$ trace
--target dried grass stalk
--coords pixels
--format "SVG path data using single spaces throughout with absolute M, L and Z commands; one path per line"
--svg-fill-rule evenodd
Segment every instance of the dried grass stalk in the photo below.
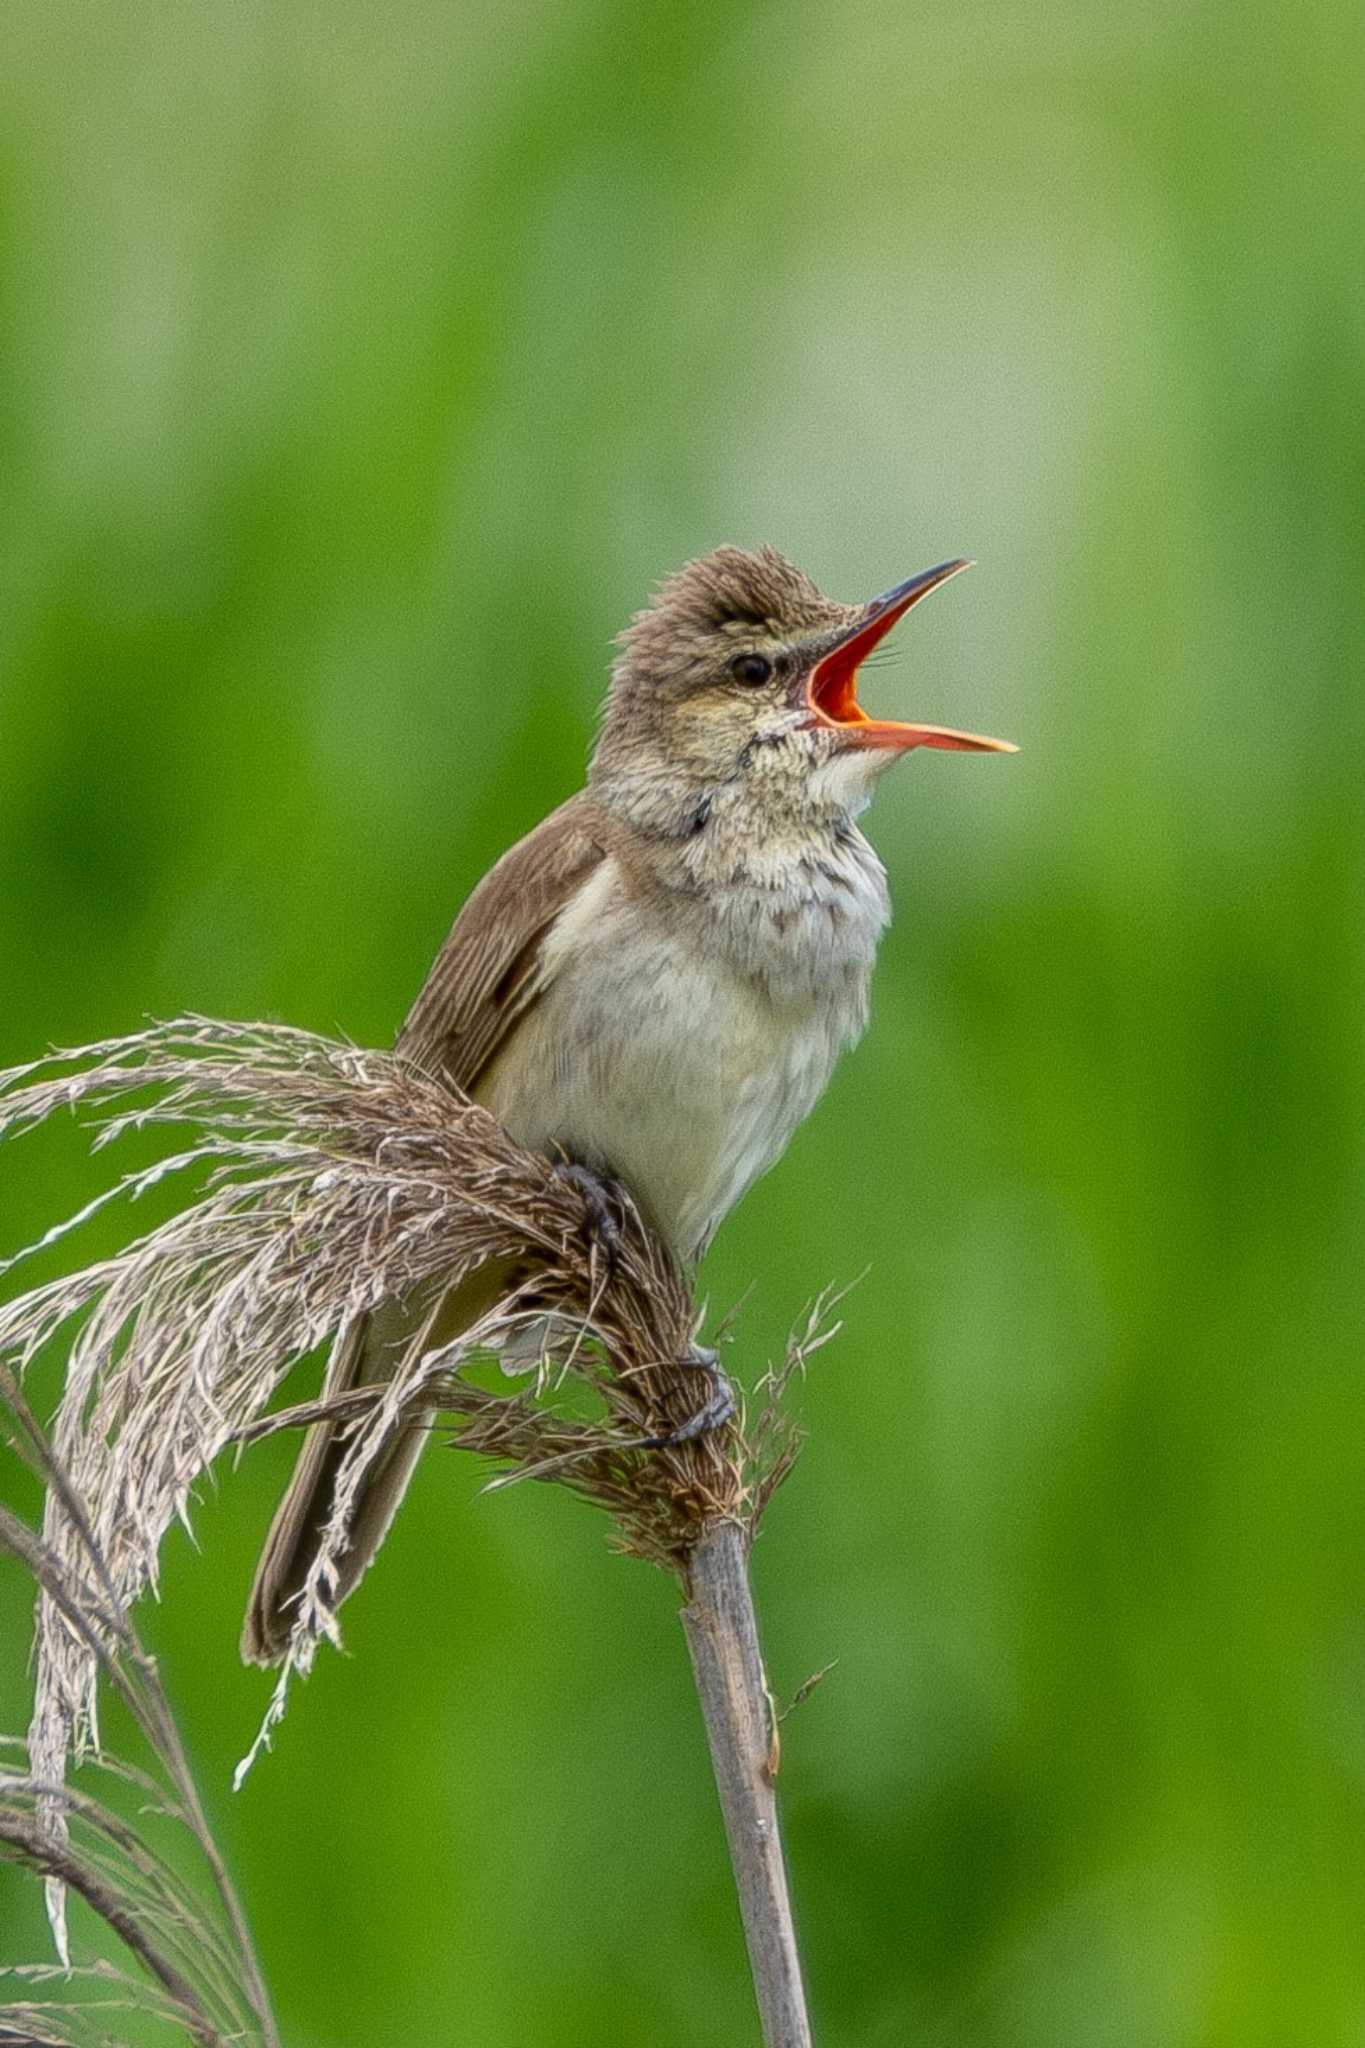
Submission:
M 119 1612 L 156 1583 L 159 1545 L 172 1520 L 187 1521 L 193 1486 L 225 1446 L 332 1413 L 346 1424 L 332 1516 L 298 1603 L 288 1655 L 255 1750 L 282 1713 L 291 1673 L 308 1669 L 321 1638 L 336 1640 L 335 1583 L 365 1479 L 400 1420 L 444 1410 L 456 1442 L 505 1468 L 501 1476 L 561 1483 L 610 1512 L 621 1548 L 686 1576 L 703 1533 L 730 1522 L 749 1535 L 796 1452 L 779 1400 L 781 1385 L 824 1337 L 819 1310 L 765 1390 L 758 1414 L 688 1443 L 653 1445 L 692 1416 L 707 1385 L 690 1362 L 696 1314 L 683 1274 L 628 1207 L 618 1255 L 607 1265 L 591 1230 L 581 1190 L 546 1160 L 520 1149 L 489 1114 L 410 1061 L 280 1026 L 236 1025 L 189 1017 L 0 1074 L 0 1137 L 26 1131 L 68 1105 L 104 1111 L 97 1145 L 152 1123 L 187 1126 L 190 1140 L 168 1158 L 130 1175 L 28 1251 L 44 1250 L 119 1194 L 134 1198 L 173 1173 L 193 1177 L 193 1202 L 114 1257 L 31 1289 L 0 1310 L 0 1364 L 20 1373 L 60 1334 L 69 1341 L 66 1385 L 54 1427 L 53 1454 L 69 1485 L 50 1489 L 42 1538 L 59 1574 L 96 1554 Z M 419 1334 L 391 1382 L 267 1418 L 265 1410 L 290 1365 L 386 1299 L 427 1299 L 493 1260 L 511 1273 L 505 1298 L 456 1344 L 432 1349 Z M 68 1761 L 95 1735 L 99 1646 L 45 1586 L 39 1613 L 30 1767 L 52 1794 L 47 1817 L 55 1844 L 66 1812 L 57 1798 Z M 548 1316 L 559 1337 L 527 1391 L 492 1395 L 465 1376 L 465 1364 L 518 1326 Z M 590 1420 L 567 1414 L 557 1395 L 571 1379 L 598 1397 Z
M 0 1551 L 20 1561 L 72 1636 L 84 1644 L 110 1688 L 126 1706 L 150 1753 L 151 1772 L 104 1757 L 99 1766 L 113 1793 L 120 1780 L 137 1794 L 137 1815 L 129 1820 L 110 1799 L 43 1777 L 16 1742 L 0 1739 L 0 1857 L 34 1873 L 61 1892 L 75 1891 L 119 1938 L 140 1971 L 131 1972 L 104 1960 L 73 1969 L 65 1953 L 59 1970 L 35 1966 L 5 1971 L 30 1994 L 0 2005 L 0 2041 L 116 2048 L 115 2014 L 147 2015 L 203 2048 L 248 2044 L 278 2048 L 278 2034 L 244 1916 L 203 1811 L 165 1691 L 114 1588 L 87 1518 L 11 1374 L 0 1367 L 0 1403 L 19 1451 L 63 1503 L 74 1538 L 73 1555 L 60 1558 L 37 1532 L 0 1507 Z M 148 1818 L 160 1816 L 190 1838 L 200 1854 L 197 1871 L 186 1873 L 183 1856 L 170 1860 L 151 1838 Z

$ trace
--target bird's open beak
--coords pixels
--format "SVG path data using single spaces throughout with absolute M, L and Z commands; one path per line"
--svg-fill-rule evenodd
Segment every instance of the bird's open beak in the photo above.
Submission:
M 1018 750 L 1009 742 L 940 726 L 874 720 L 861 708 L 856 692 L 858 666 L 908 611 L 938 586 L 973 564 L 964 559 L 954 559 L 921 573 L 869 602 L 858 622 L 822 655 L 810 672 L 805 694 L 816 725 L 824 729 L 836 729 L 846 734 L 850 744 L 904 751 L 920 746 L 957 750 L 1011 753 Z

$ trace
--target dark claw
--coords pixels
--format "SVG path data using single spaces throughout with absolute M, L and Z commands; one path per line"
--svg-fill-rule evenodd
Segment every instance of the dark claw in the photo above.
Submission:
M 572 1160 L 555 1161 L 555 1173 L 580 1193 L 584 1202 L 586 1228 L 591 1242 L 601 1249 L 604 1261 L 606 1277 L 610 1278 L 619 1260 L 624 1245 L 620 1217 L 623 1193 L 619 1183 L 600 1175 L 587 1166 Z
M 735 1415 L 736 1403 L 731 1383 L 719 1367 L 719 1353 L 713 1349 L 694 1345 L 688 1357 L 678 1362 L 706 1374 L 711 1391 L 704 1404 L 686 1421 L 670 1432 L 641 1440 L 640 1448 L 653 1449 L 675 1447 L 692 1441 L 724 1426 Z

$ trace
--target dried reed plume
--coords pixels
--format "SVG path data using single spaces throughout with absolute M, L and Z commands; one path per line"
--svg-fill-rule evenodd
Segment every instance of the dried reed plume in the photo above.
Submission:
M 96 1145 L 152 1123 L 187 1126 L 191 1141 L 167 1158 L 133 1173 L 0 1268 L 47 1248 L 118 1196 L 135 1197 L 176 1172 L 197 1184 L 191 1205 L 113 1257 L 37 1287 L 0 1309 L 0 1367 L 18 1375 L 62 1331 L 69 1337 L 66 1385 L 53 1429 L 52 1460 L 63 1481 L 47 1490 L 29 1765 L 39 1794 L 34 1823 L 56 1878 L 73 1796 L 62 1791 L 67 1763 L 97 1737 L 96 1678 L 125 1640 L 113 1624 L 156 1579 L 159 1545 L 172 1520 L 187 1520 L 193 1486 L 225 1446 L 332 1415 L 345 1424 L 345 1451 L 319 1556 L 299 1596 L 285 1665 L 252 1756 L 282 1711 L 291 1672 L 308 1670 L 321 1637 L 338 1640 L 333 1591 L 364 1480 L 400 1418 L 446 1413 L 453 1441 L 504 1467 L 495 1484 L 520 1476 L 562 1484 L 610 1511 L 621 1548 L 678 1572 L 693 1604 L 685 1613 L 728 1821 L 769 1839 L 751 1877 L 768 1903 L 742 1901 L 757 1971 L 751 1913 L 786 1912 L 780 1853 L 759 1780 L 771 1746 L 744 1557 L 764 1506 L 794 1458 L 794 1438 L 778 1404 L 787 1379 L 829 1334 L 820 1303 L 780 1369 L 761 1384 L 761 1412 L 690 1442 L 659 1443 L 693 1415 L 707 1386 L 691 1359 L 696 1313 L 682 1274 L 626 1203 L 617 1255 L 604 1258 L 581 1189 L 552 1163 L 518 1148 L 489 1114 L 413 1062 L 280 1026 L 234 1025 L 191 1017 L 0 1073 L 0 1138 L 27 1130 L 67 1105 L 103 1109 Z M 494 1260 L 512 1276 L 494 1310 L 455 1343 L 428 1350 L 419 1334 L 391 1382 L 267 1416 L 264 1411 L 291 1364 L 386 1299 L 423 1299 Z M 465 1376 L 465 1363 L 516 1328 L 548 1318 L 558 1337 L 525 1392 L 490 1394 Z M 697 1618 L 738 1598 L 749 1636 L 747 1677 L 711 1673 L 720 1690 L 708 1705 Z M 758 1986 L 769 2041 L 807 2040 L 789 1920 L 778 1934 L 790 2026 L 779 2032 Z M 730 1812 L 718 1743 L 746 1746 L 744 1812 Z M 97 1558 L 103 1593 L 84 1620 L 57 1588 L 87 1578 Z M 566 1382 L 588 1387 L 597 1399 L 592 1420 L 564 1412 Z

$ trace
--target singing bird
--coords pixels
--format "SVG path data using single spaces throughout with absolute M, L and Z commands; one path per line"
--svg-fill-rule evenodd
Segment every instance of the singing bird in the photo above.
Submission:
M 858 606 L 832 601 L 778 551 L 722 547 L 675 572 L 623 633 L 586 785 L 506 854 L 471 894 L 401 1032 L 397 1049 L 485 1104 L 519 1143 L 624 1188 L 686 1269 L 697 1263 L 729 1209 L 775 1161 L 823 1091 L 839 1056 L 865 1029 L 876 946 L 890 916 L 885 870 L 855 822 L 886 768 L 916 747 L 1011 752 L 1007 743 L 938 726 L 873 719 L 857 700 L 857 670 L 899 618 L 969 563 L 952 559 Z M 249 1661 L 271 1662 L 286 1649 L 295 1599 L 318 1549 L 341 1449 L 333 1425 L 312 1430 L 270 1532 L 252 1591 L 241 1647 Z M 431 1304 L 391 1303 L 350 1326 L 335 1343 L 325 1392 L 384 1378 L 431 1314 Z M 336 1598 L 348 1595 L 382 1543 L 428 1432 L 408 1423 L 378 1461 L 355 1520 Z M 469 1326 L 491 1305 L 466 1283 L 441 1308 L 442 1340 Z

